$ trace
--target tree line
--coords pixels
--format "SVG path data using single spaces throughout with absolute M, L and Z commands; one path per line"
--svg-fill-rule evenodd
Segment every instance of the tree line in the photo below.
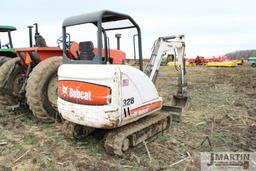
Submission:
M 227 56 L 231 57 L 233 59 L 239 59 L 244 58 L 242 59 L 247 59 L 251 56 L 256 54 L 256 49 L 251 49 L 253 50 L 240 50 L 232 52 L 225 54 Z

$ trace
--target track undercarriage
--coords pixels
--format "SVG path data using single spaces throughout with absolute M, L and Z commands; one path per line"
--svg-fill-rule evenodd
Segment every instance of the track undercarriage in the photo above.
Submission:
M 104 146 L 107 153 L 114 155 L 122 156 L 125 151 L 126 151 L 131 147 L 137 146 L 138 144 L 142 143 L 147 140 L 151 139 L 170 127 L 172 121 L 179 122 L 180 116 L 182 109 L 177 107 L 164 106 L 161 111 L 155 113 L 141 119 L 137 121 L 121 127 L 110 130 L 108 130 L 105 136 L 104 141 Z M 63 127 L 63 131 L 64 135 L 68 137 L 72 137 L 76 139 L 83 139 L 93 131 L 93 128 L 88 128 L 66 121 Z

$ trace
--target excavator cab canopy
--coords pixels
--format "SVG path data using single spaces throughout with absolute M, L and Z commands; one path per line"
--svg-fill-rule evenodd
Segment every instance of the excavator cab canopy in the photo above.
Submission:
M 105 10 L 84 14 L 79 15 L 67 18 L 63 21 L 63 26 L 62 24 L 63 32 L 63 49 L 64 63 L 93 63 L 104 64 L 108 62 L 109 57 L 108 48 L 109 50 L 108 43 L 107 31 L 125 29 L 129 29 L 134 28 L 137 30 L 138 38 L 138 52 L 140 65 L 140 69 L 143 70 L 142 53 L 141 35 L 141 31 L 139 25 L 128 15 L 111 11 Z M 72 26 L 83 24 L 88 24 L 86 23 L 91 23 L 97 27 L 97 47 L 98 51 L 97 56 L 97 60 L 84 60 L 80 61 L 76 60 L 71 61 L 67 56 L 66 51 L 67 53 L 66 40 L 66 28 Z M 89 42 L 88 42 L 84 44 L 89 44 Z M 87 47 L 91 47 L 91 45 L 89 46 Z M 104 51 L 103 49 L 104 46 Z M 103 61 L 102 59 L 103 56 Z

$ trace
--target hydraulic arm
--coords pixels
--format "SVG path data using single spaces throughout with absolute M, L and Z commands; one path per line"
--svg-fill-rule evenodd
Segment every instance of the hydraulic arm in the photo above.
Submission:
M 176 68 L 178 72 L 178 90 L 177 95 L 174 96 L 174 105 L 177 106 L 183 106 L 186 104 L 187 98 L 187 84 L 185 78 L 185 72 L 186 74 L 185 65 L 185 57 L 184 59 L 185 46 L 184 35 L 178 35 L 180 36 L 159 37 L 155 42 L 152 49 L 152 52 L 149 64 L 147 66 L 144 71 L 146 75 L 148 75 L 150 79 L 154 82 L 156 81 L 158 74 L 161 62 L 166 55 L 172 51 L 174 52 L 174 59 L 177 63 L 176 64 Z

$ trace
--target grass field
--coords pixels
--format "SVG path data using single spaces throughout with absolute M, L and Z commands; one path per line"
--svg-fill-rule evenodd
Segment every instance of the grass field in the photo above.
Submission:
M 149 156 L 144 145 L 138 146 L 129 150 L 122 158 L 109 155 L 105 153 L 100 136 L 94 135 L 90 136 L 86 141 L 80 142 L 70 139 L 66 139 L 61 132 L 62 125 L 60 123 L 52 124 L 44 124 L 37 122 L 34 118 L 28 111 L 24 110 L 13 112 L 9 112 L 5 110 L 1 110 L 0 117 L 0 171 L 5 170 L 96 170 L 200 170 L 200 152 L 219 151 L 256 151 L 256 141 L 254 137 L 256 130 L 256 70 L 248 66 L 240 66 L 233 68 L 209 68 L 203 67 L 193 67 L 187 68 L 188 92 L 191 99 L 190 109 L 182 114 L 182 119 L 181 123 L 173 123 L 170 128 L 152 142 L 148 142 Z M 168 104 L 171 95 L 177 91 L 177 78 L 175 69 L 170 67 L 162 67 L 157 82 L 157 87 L 166 104 Z M 172 164 L 181 160 L 183 161 L 175 165 Z

